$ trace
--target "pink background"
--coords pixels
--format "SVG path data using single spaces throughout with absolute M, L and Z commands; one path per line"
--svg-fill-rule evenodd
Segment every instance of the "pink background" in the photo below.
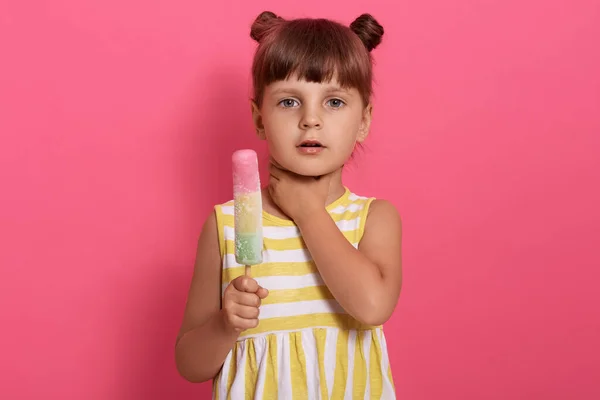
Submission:
M 245 146 L 265 151 L 253 135 L 248 102 L 250 61 L 254 47 L 248 27 L 258 12 L 268 9 L 287 17 L 325 16 L 347 23 L 364 11 L 373 13 L 387 29 L 383 44 L 377 50 L 375 120 L 367 148 L 348 169 L 345 182 L 356 192 L 390 199 L 400 208 L 404 222 L 404 287 L 396 313 L 386 326 L 396 384 L 400 399 L 600 399 L 598 381 L 600 319 L 598 315 L 600 167 L 600 6 L 598 1 L 444 1 L 380 2 L 303 0 L 294 6 L 281 1 L 244 1 L 2 1 L 0 19 L 0 399 L 208 399 L 209 385 L 190 385 L 176 374 L 172 349 L 183 311 L 198 232 L 212 205 L 231 198 L 230 153 Z

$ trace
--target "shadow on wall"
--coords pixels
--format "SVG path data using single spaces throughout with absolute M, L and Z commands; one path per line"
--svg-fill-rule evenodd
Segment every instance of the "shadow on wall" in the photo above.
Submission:
M 173 204 L 179 209 L 173 212 L 182 221 L 181 228 L 184 233 L 177 236 L 183 239 L 186 245 L 175 245 L 160 259 L 147 260 L 149 264 L 139 269 L 158 272 L 144 279 L 145 288 L 138 288 L 132 292 L 142 294 L 131 306 L 132 319 L 123 320 L 124 329 L 130 337 L 124 337 L 120 344 L 123 355 L 116 370 L 121 371 L 119 392 L 115 398 L 123 400 L 210 399 L 211 383 L 197 384 L 188 383 L 178 375 L 174 361 L 174 344 L 183 313 L 192 272 L 196 241 L 204 220 L 216 204 L 232 199 L 231 155 L 234 150 L 244 147 L 258 149 L 261 145 L 254 134 L 248 98 L 248 74 L 244 71 L 217 70 L 210 74 L 203 74 L 199 83 L 190 89 L 191 98 L 186 100 L 184 105 L 184 116 L 179 118 L 182 125 L 173 134 L 177 143 L 173 159 L 176 165 L 167 167 L 173 170 L 174 189 L 181 190 L 181 204 Z M 190 253 L 183 256 L 179 253 L 183 248 Z

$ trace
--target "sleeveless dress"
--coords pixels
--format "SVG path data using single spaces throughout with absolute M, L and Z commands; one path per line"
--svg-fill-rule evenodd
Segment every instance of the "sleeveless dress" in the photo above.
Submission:
M 382 399 L 386 400 L 395 399 L 395 392 L 384 333 L 381 326 L 363 325 L 344 311 L 325 285 L 294 223 L 263 212 L 263 233 L 264 239 L 263 264 L 252 266 L 251 275 L 263 287 L 269 290 L 269 295 L 261 303 L 258 327 L 243 332 L 226 358 L 221 370 L 213 381 L 213 400 L 269 400 Z M 327 207 L 327 211 L 347 239 L 357 248 L 362 236 L 369 207 L 373 199 L 355 195 L 345 188 L 345 194 Z M 234 248 L 234 215 L 233 200 L 215 207 L 222 260 L 222 292 L 233 279 L 244 274 L 244 266 L 235 263 Z

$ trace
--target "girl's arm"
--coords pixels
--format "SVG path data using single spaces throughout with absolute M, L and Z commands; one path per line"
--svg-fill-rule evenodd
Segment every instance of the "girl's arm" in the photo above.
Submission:
M 324 208 L 308 213 L 294 219 L 300 230 L 304 241 L 325 283 L 340 305 L 352 316 L 363 323 L 371 325 L 380 325 L 387 321 L 393 312 L 399 296 L 402 279 L 401 256 L 402 227 L 400 217 L 396 209 L 391 203 L 381 200 L 374 200 L 371 205 L 365 225 L 364 235 L 357 249 L 346 239 Z
M 177 367 L 180 374 L 186 379 L 193 382 L 203 382 L 212 379 L 219 371 L 228 353 L 234 345 L 239 333 L 228 327 L 221 311 L 221 259 L 218 242 L 216 217 L 213 211 L 204 224 L 198 243 L 195 266 L 189 292 L 182 325 L 177 339 L 175 353 Z

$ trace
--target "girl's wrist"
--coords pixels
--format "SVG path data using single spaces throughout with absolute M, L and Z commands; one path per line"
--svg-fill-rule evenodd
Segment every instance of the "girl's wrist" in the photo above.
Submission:
M 295 224 L 299 226 L 299 227 L 305 225 L 307 222 L 322 218 L 324 215 L 329 216 L 327 212 L 325 207 L 317 207 L 313 208 L 307 209 L 293 218 Z

